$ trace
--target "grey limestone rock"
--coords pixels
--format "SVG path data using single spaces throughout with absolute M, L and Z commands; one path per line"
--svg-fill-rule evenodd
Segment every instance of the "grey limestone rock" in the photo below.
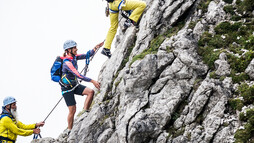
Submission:
M 91 111 L 83 114 L 75 119 L 73 128 L 69 136 L 61 134 L 58 139 L 46 138 L 35 140 L 39 143 L 41 142 L 50 143 L 60 142 L 87 143 L 137 143 L 141 142 L 154 143 L 183 143 L 234 142 L 234 133 L 239 127 L 238 119 L 236 114 L 225 113 L 228 109 L 228 99 L 233 96 L 232 91 L 237 89 L 238 85 L 233 85 L 232 78 L 227 77 L 230 73 L 230 67 L 227 61 L 226 56 L 223 52 L 215 63 L 216 71 L 216 75 L 225 76 L 223 79 L 212 79 L 209 75 L 209 68 L 198 54 L 198 41 L 203 32 L 209 28 L 210 33 L 214 31 L 214 27 L 220 22 L 226 19 L 226 15 L 223 9 L 226 3 L 222 0 L 211 1 L 208 7 L 208 11 L 204 13 L 195 6 L 200 1 L 192 0 L 181 0 L 177 1 L 171 0 L 166 1 L 162 0 L 146 0 L 147 7 L 141 19 L 139 28 L 130 27 L 125 31 L 119 31 L 115 45 L 117 47 L 111 58 L 107 60 L 101 69 L 99 76 L 101 87 L 100 91 L 96 91 L 96 96 Z M 161 34 L 178 24 L 179 20 L 184 17 L 187 21 L 184 26 L 170 37 L 164 36 L 165 40 L 156 47 L 157 51 L 151 51 L 151 42 L 156 36 Z M 251 78 L 254 78 L 253 72 L 253 59 L 246 71 Z M 193 29 L 187 27 L 190 21 L 198 21 Z
M 250 77 L 252 79 L 254 79 L 254 58 L 250 63 L 245 71 Z
M 225 53 L 221 53 L 218 60 L 215 61 L 215 67 L 216 69 L 215 74 L 221 76 L 227 76 L 229 75 L 231 71 L 230 66 L 227 61 L 227 58 Z

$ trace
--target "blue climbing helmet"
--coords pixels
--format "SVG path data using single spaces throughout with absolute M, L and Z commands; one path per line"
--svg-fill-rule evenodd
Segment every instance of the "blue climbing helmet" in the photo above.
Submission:
M 8 96 L 9 97 L 5 97 L 5 99 L 3 101 L 3 107 L 7 106 L 8 105 L 16 102 L 16 99 L 14 97 Z
M 68 41 L 65 41 L 63 48 L 65 50 L 72 48 L 78 45 L 77 44 L 75 41 L 71 40 L 66 40 Z

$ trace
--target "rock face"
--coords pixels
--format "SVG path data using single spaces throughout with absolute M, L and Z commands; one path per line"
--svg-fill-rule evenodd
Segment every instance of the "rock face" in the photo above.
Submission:
M 226 20 L 227 16 L 223 9 L 225 2 L 221 0 L 211 1 L 206 13 L 196 7 L 200 0 L 146 0 L 147 6 L 146 10 L 143 15 L 139 28 L 131 27 L 124 31 L 120 31 L 115 44 L 117 48 L 110 59 L 103 65 L 99 77 L 101 83 L 101 87 L 100 91 L 96 91 L 95 103 L 89 113 L 85 113 L 75 119 L 74 127 L 69 136 L 60 135 L 58 139 L 45 139 L 35 140 L 32 142 L 50 142 L 91 143 L 143 143 L 190 143 L 225 142 L 229 143 L 234 142 L 234 135 L 236 130 L 240 127 L 237 114 L 228 114 L 228 100 L 232 97 L 233 85 L 232 78 L 227 77 L 230 73 L 230 66 L 227 61 L 225 53 L 221 53 L 218 60 L 215 63 L 215 74 L 221 76 L 225 76 L 225 79 L 216 79 L 210 78 L 210 74 L 209 67 L 205 64 L 197 53 L 198 41 L 203 32 L 207 29 L 213 32 L 213 28 L 221 21 Z M 186 21 L 179 31 L 164 39 L 158 46 L 156 50 L 147 54 L 138 60 L 135 60 L 138 56 L 150 50 L 152 43 L 151 41 L 159 35 L 166 32 L 179 23 L 183 19 Z M 253 60 L 246 71 L 253 79 Z M 196 20 L 194 28 L 189 28 L 189 24 Z
M 250 77 L 252 79 L 254 79 L 254 59 L 253 59 L 245 71 Z

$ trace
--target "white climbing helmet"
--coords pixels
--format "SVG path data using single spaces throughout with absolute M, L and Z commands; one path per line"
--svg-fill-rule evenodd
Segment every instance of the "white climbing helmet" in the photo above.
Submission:
M 3 101 L 3 107 L 4 107 L 10 104 L 17 102 L 15 98 L 13 97 L 10 96 L 6 97 Z
M 75 41 L 71 40 L 66 40 L 68 41 L 65 41 L 63 48 L 64 50 L 72 48 L 78 45 L 77 44 Z

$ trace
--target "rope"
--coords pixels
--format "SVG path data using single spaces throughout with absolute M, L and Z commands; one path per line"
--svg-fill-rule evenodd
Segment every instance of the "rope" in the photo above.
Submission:
M 81 74 L 84 70 L 84 76 L 85 76 L 88 70 L 88 66 L 90 62 L 90 60 L 91 62 L 93 58 L 99 49 L 100 47 L 96 49 L 97 50 L 93 52 L 96 52 L 92 55 L 94 56 L 90 56 L 90 51 L 87 52 L 88 56 L 86 54 L 86 66 L 81 70 Z M 45 122 L 50 115 L 60 102 L 63 98 L 63 95 L 54 107 L 47 116 L 44 120 L 43 122 Z M 70 92 L 74 90 L 75 90 L 76 87 L 81 84 L 82 80 L 78 81 L 77 85 L 71 89 L 66 91 L 62 91 L 62 95 L 65 93 Z M 42 138 L 40 134 L 34 134 L 33 139 L 37 139 L 39 135 L 40 138 Z
M 95 52 L 93 56 L 90 56 L 90 51 L 89 53 L 89 57 L 88 61 L 90 62 L 86 62 L 86 66 L 81 70 L 81 74 L 84 70 L 84 74 L 83 75 L 85 76 L 87 74 L 88 70 L 89 63 L 91 62 L 94 56 L 98 51 L 100 47 L 97 49 L 95 49 L 97 50 L 93 52 Z

